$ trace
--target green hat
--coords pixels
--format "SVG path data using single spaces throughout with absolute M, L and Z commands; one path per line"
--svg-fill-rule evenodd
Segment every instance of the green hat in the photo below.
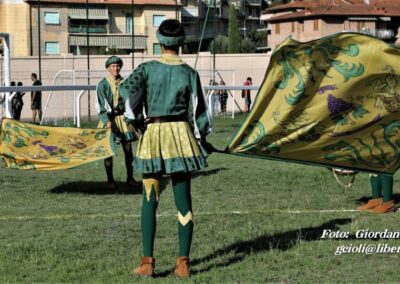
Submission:
M 123 62 L 122 59 L 117 56 L 112 56 L 108 58 L 105 64 L 106 69 L 111 64 L 118 64 L 122 67 L 123 66 Z
M 184 43 L 185 39 L 185 35 L 177 36 L 166 36 L 161 34 L 159 30 L 157 30 L 156 34 L 157 38 L 160 43 L 161 44 L 168 47 L 169 46 L 180 46 Z

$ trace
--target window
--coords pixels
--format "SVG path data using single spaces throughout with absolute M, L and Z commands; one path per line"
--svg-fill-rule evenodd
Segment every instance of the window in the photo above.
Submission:
M 162 22 L 166 19 L 166 16 L 164 15 L 153 15 L 153 26 L 155 27 L 159 27 Z
M 126 34 L 132 34 L 133 22 L 132 14 L 131 13 L 127 13 L 125 18 L 126 28 Z
M 313 22 L 314 31 L 318 31 L 319 29 L 319 20 L 317 19 L 316 18 Z
M 59 49 L 59 43 L 57 42 L 46 42 L 45 45 L 45 54 L 48 55 L 56 55 L 60 54 Z
M 44 20 L 45 18 L 45 24 L 52 25 L 58 25 L 60 24 L 59 17 L 59 13 L 57 12 L 45 12 L 44 15 L 45 15 Z
M 153 54 L 156 55 L 161 54 L 161 49 L 160 44 L 156 43 L 155 43 L 153 45 Z
M 275 25 L 275 34 L 280 34 L 280 25 L 281 24 L 277 23 Z

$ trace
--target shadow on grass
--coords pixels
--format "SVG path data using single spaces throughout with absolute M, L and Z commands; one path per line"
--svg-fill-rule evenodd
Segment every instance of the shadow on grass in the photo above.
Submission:
M 131 195 L 142 194 L 142 188 L 135 188 L 127 186 L 125 182 L 117 182 L 118 189 L 114 190 L 109 190 L 106 186 L 106 182 L 86 181 L 79 181 L 75 182 L 72 182 L 61 184 L 48 191 L 51 193 L 77 193 L 97 195 L 123 194 Z M 196 172 L 192 173 L 192 178 L 195 178 L 199 176 L 207 176 L 211 175 L 216 174 L 221 171 L 228 169 L 226 168 L 218 168 L 209 170 Z M 163 192 L 167 187 L 170 182 L 170 177 L 168 176 L 162 177 L 160 187 L 160 191 Z
M 323 230 L 329 229 L 332 230 L 338 230 L 340 225 L 344 225 L 351 222 L 351 218 L 343 218 L 341 219 L 335 219 L 316 227 L 310 227 L 297 230 L 293 230 L 273 235 L 266 235 L 258 237 L 254 239 L 244 241 L 240 241 L 224 247 L 208 255 L 201 258 L 194 259 L 190 262 L 192 267 L 209 262 L 214 259 L 230 255 L 230 257 L 221 262 L 210 264 L 206 267 L 198 270 L 194 269 L 192 270 L 192 274 L 194 274 L 206 272 L 216 268 L 225 267 L 234 264 L 243 260 L 250 255 L 269 250 L 278 250 L 285 251 L 290 249 L 300 241 L 298 240 L 307 241 L 313 241 L 320 240 Z
M 78 182 L 74 182 L 64 183 L 53 188 L 48 192 L 58 194 L 63 193 L 61 194 L 70 193 L 76 193 L 97 195 L 101 195 L 120 194 L 128 195 L 141 194 L 142 192 L 142 188 L 137 188 L 129 187 L 126 183 L 122 182 L 116 182 L 118 189 L 114 190 L 107 189 L 105 182 L 76 181 Z
M 195 178 L 199 176 L 208 176 L 216 174 L 220 172 L 229 169 L 227 168 L 214 168 L 216 169 L 206 170 L 194 172 L 191 174 L 192 178 Z

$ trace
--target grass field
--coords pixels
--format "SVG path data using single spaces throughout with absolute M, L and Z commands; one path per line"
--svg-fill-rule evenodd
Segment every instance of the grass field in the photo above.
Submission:
M 399 231 L 399 213 L 379 215 L 350 211 L 370 196 L 368 174 L 357 174 L 354 186 L 346 190 L 337 183 L 331 173 L 323 168 L 220 154 L 212 154 L 209 158 L 209 168 L 193 175 L 192 188 L 195 228 L 191 254 L 193 276 L 188 279 L 177 279 L 172 272 L 178 248 L 176 211 L 170 183 L 166 185 L 160 199 L 155 251 L 157 277 L 153 279 L 141 279 L 131 275 L 131 270 L 137 265 L 141 255 L 140 211 L 141 203 L 141 192 L 132 192 L 121 182 L 125 180 L 122 149 L 118 150 L 114 170 L 117 180 L 121 181 L 119 191 L 110 194 L 104 187 L 105 173 L 101 162 L 70 170 L 51 172 L 18 171 L 0 168 L 0 283 L 264 283 L 392 283 L 400 281 L 396 267 L 400 262 L 400 253 L 378 253 L 374 254 L 352 253 L 335 255 L 338 246 L 400 246 L 399 239 L 362 239 L 355 237 L 358 230 L 368 230 L 372 232 Z M 216 119 L 214 131 L 207 139 L 218 148 L 224 148 L 245 117 L 238 117 L 234 120 L 227 118 Z M 348 238 L 321 238 L 323 230 L 349 232 Z M 399 199 L 400 174 L 395 174 L 395 198 Z

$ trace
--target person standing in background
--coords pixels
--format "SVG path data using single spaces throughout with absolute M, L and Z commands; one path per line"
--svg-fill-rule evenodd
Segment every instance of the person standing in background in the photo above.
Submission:
M 42 92 L 40 91 L 32 91 L 31 94 L 31 102 L 32 118 L 32 122 L 35 123 L 36 121 L 36 116 L 38 116 L 38 122 L 40 123 L 42 119 L 42 107 L 41 109 Z M 32 72 L 31 77 L 32 82 L 33 80 L 33 86 L 38 86 L 42 85 L 41 81 L 37 79 L 37 74 Z
M 222 115 L 226 114 L 226 109 L 228 97 L 228 93 L 227 90 L 220 90 L 219 93 L 219 100 L 221 108 L 221 113 Z M 219 83 L 220 86 L 225 86 L 225 83 L 222 79 Z
M 251 102 L 251 91 L 249 90 L 242 90 L 242 98 L 244 98 L 244 100 L 246 108 L 246 112 L 250 112 L 252 100 Z M 248 86 L 252 85 L 252 78 L 250 77 L 249 76 L 243 84 L 244 86 Z
M 24 104 L 23 101 L 22 97 L 23 97 L 25 93 L 20 92 L 16 92 L 13 98 L 12 99 L 12 110 L 13 118 L 16 120 L 20 120 L 22 109 Z M 22 82 L 18 82 L 17 85 L 17 86 L 21 86 L 23 85 Z

